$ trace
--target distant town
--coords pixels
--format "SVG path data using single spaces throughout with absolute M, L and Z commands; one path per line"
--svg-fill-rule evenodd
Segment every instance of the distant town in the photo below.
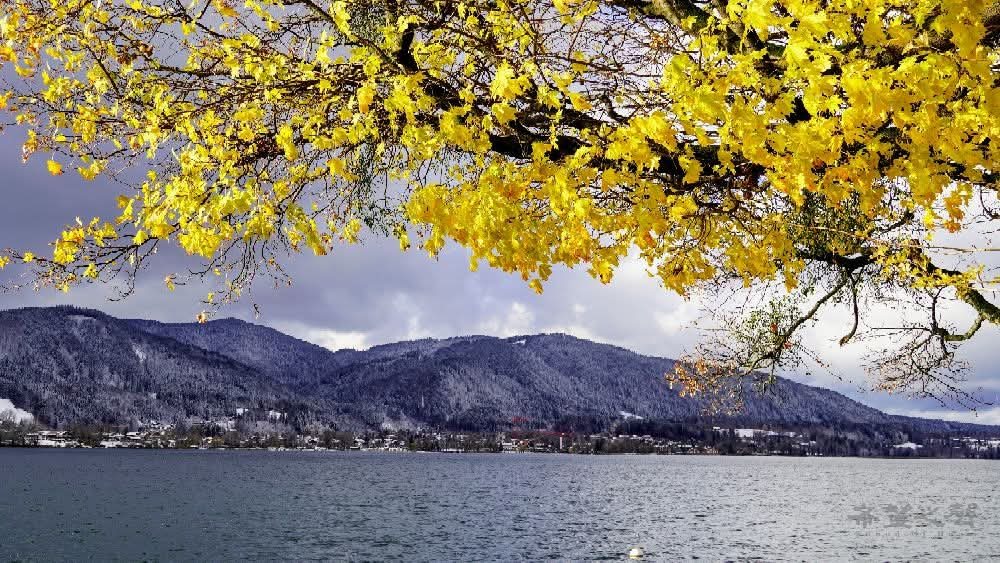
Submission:
M 250 410 L 239 408 L 231 416 L 214 420 L 193 420 L 178 424 L 150 421 L 136 424 L 134 428 L 97 428 L 45 429 L 29 419 L 0 418 L 0 447 L 140 449 L 253 449 L 275 451 L 354 451 L 379 452 L 510 453 L 820 456 L 1000 458 L 1000 438 L 960 436 L 897 436 L 898 440 L 881 440 L 858 431 L 835 432 L 819 428 L 793 430 L 766 428 L 740 428 L 708 427 L 679 423 L 649 423 L 633 415 L 627 416 L 606 432 L 580 433 L 528 428 L 491 432 L 460 432 L 425 429 L 348 432 L 331 429 L 296 431 L 284 424 L 287 414 L 273 410 L 254 414 L 255 424 L 246 424 Z

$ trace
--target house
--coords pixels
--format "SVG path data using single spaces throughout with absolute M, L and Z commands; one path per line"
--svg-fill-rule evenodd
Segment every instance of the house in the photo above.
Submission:
M 58 448 L 79 447 L 80 443 L 77 440 L 71 439 L 66 431 L 38 431 L 40 432 L 30 433 L 27 436 L 29 443 L 33 443 L 39 447 L 54 447 Z

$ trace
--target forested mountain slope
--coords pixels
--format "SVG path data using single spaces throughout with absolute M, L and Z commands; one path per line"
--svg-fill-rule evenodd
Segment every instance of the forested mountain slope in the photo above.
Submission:
M 244 405 L 269 405 L 305 408 L 307 402 L 262 373 L 224 355 L 141 330 L 129 323 L 95 311 L 65 308 L 15 310 L 0 312 L 0 395 L 52 426 L 80 423 L 126 423 L 131 420 L 172 420 L 185 417 L 216 417 Z
M 81 423 L 125 424 L 133 421 L 220 417 L 233 414 L 236 408 L 273 409 L 289 412 L 292 425 L 320 422 L 341 428 L 422 427 L 469 430 L 504 430 L 513 426 L 597 431 L 633 414 L 648 420 L 691 421 L 725 425 L 918 426 L 924 431 L 975 430 L 977 426 L 891 416 L 832 391 L 781 379 L 767 396 L 751 396 L 738 417 L 704 419 L 701 404 L 671 391 L 664 378 L 675 362 L 561 334 L 549 334 L 503 338 L 476 336 L 411 341 L 378 346 L 366 351 L 345 350 L 333 352 L 266 327 L 231 319 L 199 323 L 168 324 L 144 320 L 121 320 L 96 311 L 61 307 L 0 311 L 0 395 L 53 426 Z

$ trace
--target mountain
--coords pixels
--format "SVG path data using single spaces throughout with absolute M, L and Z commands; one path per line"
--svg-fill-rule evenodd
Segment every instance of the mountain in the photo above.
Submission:
M 560 334 L 548 334 L 501 338 L 478 336 L 420 340 L 377 346 L 366 351 L 344 350 L 333 352 L 265 327 L 229 318 L 200 324 L 169 324 L 146 320 L 121 320 L 97 311 L 58 307 L 0 311 L 0 399 L 8 399 L 52 426 L 86 423 L 125 424 L 141 420 L 173 420 L 222 417 L 242 408 L 286 411 L 293 426 L 320 423 L 346 429 L 431 427 L 459 430 L 503 430 L 513 425 L 595 431 L 633 414 L 646 420 L 751 425 L 852 427 L 856 426 L 919 427 L 926 432 L 999 431 L 991 427 L 890 416 L 832 391 L 781 379 L 766 396 L 751 396 L 738 417 L 705 419 L 698 401 L 680 397 L 663 379 L 675 362 Z
M 125 322 L 143 332 L 175 340 L 184 344 L 213 352 L 232 359 L 256 371 L 281 384 L 294 386 L 338 366 L 346 365 L 360 358 L 364 354 L 351 350 L 332 352 L 319 346 L 295 338 L 270 328 L 234 319 L 223 319 L 202 324 L 194 323 L 167 324 L 149 320 L 132 319 Z
M 438 341 L 432 347 L 355 362 L 333 370 L 325 379 L 305 390 L 308 395 L 351 404 L 381 405 L 379 412 L 388 422 L 397 424 L 420 421 L 439 426 L 458 428 L 479 427 L 501 429 L 515 417 L 549 426 L 559 422 L 594 421 L 599 428 L 626 412 L 652 420 L 695 420 L 704 406 L 695 400 L 682 398 L 666 384 L 664 374 L 673 369 L 674 361 L 644 356 L 616 347 L 557 334 L 508 338 L 472 337 Z M 887 422 L 886 415 L 833 392 L 782 380 L 773 394 L 765 397 L 752 396 L 739 418 L 747 422 L 790 423 L 864 423 Z
M 138 329 L 132 324 L 95 311 L 61 308 L 23 309 L 0 312 L 0 395 L 52 426 L 86 423 L 120 424 L 135 420 L 153 419 L 170 421 L 187 416 L 211 417 L 224 415 L 239 406 L 265 404 L 310 408 L 293 393 L 262 373 L 224 355 Z

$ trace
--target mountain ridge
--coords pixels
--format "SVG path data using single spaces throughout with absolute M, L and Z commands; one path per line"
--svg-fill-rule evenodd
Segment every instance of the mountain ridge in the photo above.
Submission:
M 538 334 L 503 338 L 481 335 L 387 343 L 364 350 L 330 350 L 264 326 L 236 319 L 223 319 L 202 323 L 165 323 L 141 319 L 119 319 L 99 311 L 70 307 L 0 310 L 0 395 L 49 424 L 125 424 L 144 419 L 173 420 L 227 416 L 239 408 L 274 409 L 289 413 L 290 425 L 320 424 L 340 428 L 436 428 L 460 430 L 505 430 L 516 424 L 594 432 L 619 420 L 623 411 L 653 420 L 756 425 L 902 426 L 940 432 L 998 432 L 998 427 L 890 415 L 826 389 L 780 378 L 771 395 L 750 397 L 743 412 L 734 417 L 705 417 L 697 400 L 683 399 L 667 385 L 663 375 L 673 367 L 675 361 L 561 334 Z

